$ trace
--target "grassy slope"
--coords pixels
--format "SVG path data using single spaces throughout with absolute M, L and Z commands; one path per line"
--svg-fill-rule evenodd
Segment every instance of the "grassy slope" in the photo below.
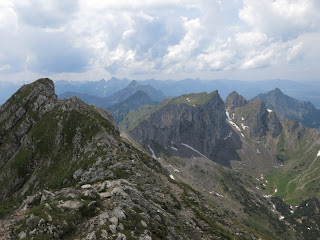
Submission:
M 294 138 L 291 135 L 283 133 L 280 137 L 276 150 L 279 156 L 284 160 L 283 167 L 272 172 L 265 177 L 269 184 L 267 189 L 268 193 L 285 199 L 288 204 L 296 204 L 301 202 L 306 199 L 313 197 L 320 197 L 320 157 L 317 157 L 317 154 L 320 149 L 319 134 L 309 134 L 300 139 Z
M 206 103 L 213 95 L 217 94 L 217 91 L 214 91 L 208 94 L 207 92 L 197 93 L 185 94 L 179 97 L 175 98 L 170 101 L 171 104 L 179 104 L 183 103 L 188 105 L 191 106 L 198 105 L 202 105 Z

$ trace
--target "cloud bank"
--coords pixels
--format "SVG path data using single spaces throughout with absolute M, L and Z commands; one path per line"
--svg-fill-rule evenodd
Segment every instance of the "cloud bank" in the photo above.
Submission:
M 319 75 L 320 53 L 319 43 L 320 39 L 320 2 L 316 0 L 189 0 L 137 0 L 133 1 L 117 0 L 100 1 L 72 0 L 59 1 L 55 0 L 1 0 L 0 5 L 0 33 L 1 37 L 0 54 L 0 80 L 30 78 L 47 75 L 56 79 L 91 80 L 113 76 L 135 78 L 147 78 L 151 77 L 163 79 L 171 78 L 198 77 L 211 79 L 216 78 L 237 78 L 248 79 L 283 78 L 314 79 Z

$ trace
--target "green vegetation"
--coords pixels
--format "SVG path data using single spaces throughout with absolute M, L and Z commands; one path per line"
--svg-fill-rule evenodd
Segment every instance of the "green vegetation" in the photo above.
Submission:
M 217 91 L 214 91 L 208 94 L 207 92 L 197 93 L 185 94 L 179 97 L 175 98 L 170 101 L 170 104 L 181 104 L 183 103 L 189 105 L 189 106 L 202 105 L 204 104 L 211 99 L 213 95 L 217 94 Z
M 14 158 L 12 162 L 13 167 L 17 169 L 18 173 L 18 176 L 24 177 L 28 172 L 28 162 L 30 159 L 32 155 L 31 151 L 23 149 L 20 149 L 17 154 Z
M 162 102 L 157 105 L 145 105 L 135 110 L 129 112 L 125 118 L 119 123 L 119 127 L 124 130 L 124 131 L 129 132 L 135 128 L 139 123 L 146 119 L 153 113 L 157 111 L 168 104 L 168 103 L 172 100 L 168 98 Z

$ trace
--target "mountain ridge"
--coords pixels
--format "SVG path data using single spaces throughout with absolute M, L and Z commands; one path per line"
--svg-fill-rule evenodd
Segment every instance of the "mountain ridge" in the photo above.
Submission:
M 275 111 L 281 120 L 289 119 L 298 121 L 303 123 L 306 127 L 319 128 L 320 126 L 320 110 L 316 109 L 311 102 L 302 102 L 295 99 L 286 95 L 278 88 L 273 90 L 263 94 L 260 94 L 254 98 L 256 99 L 258 98 L 263 100 L 267 106 L 269 108 Z

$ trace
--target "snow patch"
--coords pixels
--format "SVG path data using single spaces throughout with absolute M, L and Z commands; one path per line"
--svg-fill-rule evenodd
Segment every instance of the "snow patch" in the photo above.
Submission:
M 270 113 L 274 111 L 270 109 L 269 109 L 266 110 Z
M 241 119 L 244 121 L 244 120 L 243 116 Z
M 259 190 L 259 187 L 256 186 L 256 189 Z
M 157 159 L 155 154 L 153 150 L 150 146 L 149 144 L 148 146 L 151 152 L 153 158 L 156 159 Z
M 263 195 L 264 198 L 271 198 L 273 196 L 271 195 Z
M 242 135 L 240 136 L 245 137 L 243 133 L 240 134 Z
M 258 150 L 257 148 L 257 153 L 260 154 L 259 148 Z
M 222 197 L 223 199 L 224 196 L 214 191 L 208 193 L 213 194 L 214 194 L 219 197 Z
M 170 146 L 169 145 L 170 148 L 176 151 L 179 150 L 177 148 Z
M 250 128 L 247 126 L 245 126 L 242 122 L 241 124 L 242 128 L 245 130 L 246 128 Z
M 278 189 L 275 189 L 275 193 L 277 193 Z
M 229 135 L 223 139 L 226 140 L 228 137 L 229 139 L 232 135 L 232 132 L 230 131 Z
M 285 217 L 284 216 L 280 216 L 279 219 L 279 220 L 283 220 Z
M 182 143 L 180 144 L 192 150 L 200 155 L 205 158 L 207 158 L 207 157 L 192 147 L 186 144 Z
M 320 149 L 317 154 L 317 158 L 318 157 L 320 156 Z
M 175 177 L 174 179 L 173 175 L 170 174 L 170 178 L 173 180 L 175 180 Z

